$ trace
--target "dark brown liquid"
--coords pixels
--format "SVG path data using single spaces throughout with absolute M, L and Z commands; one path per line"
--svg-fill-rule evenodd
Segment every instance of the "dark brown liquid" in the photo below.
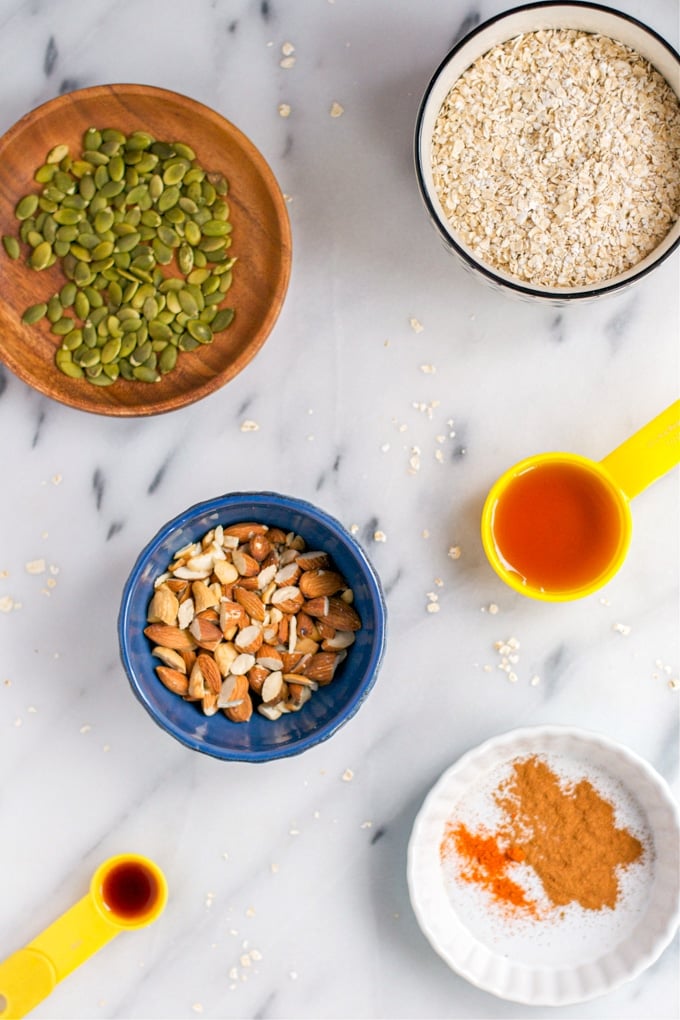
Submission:
M 151 910 L 158 898 L 158 884 L 154 875 L 145 866 L 130 860 L 114 866 L 104 879 L 102 887 L 102 897 L 106 905 L 115 915 L 130 920 L 140 918 Z
M 554 462 L 539 464 L 517 475 L 502 494 L 494 510 L 493 531 L 496 548 L 507 568 L 516 573 L 532 588 L 549 592 L 575 591 L 596 581 L 605 571 L 617 554 L 623 539 L 623 516 L 614 494 L 599 476 L 577 463 Z

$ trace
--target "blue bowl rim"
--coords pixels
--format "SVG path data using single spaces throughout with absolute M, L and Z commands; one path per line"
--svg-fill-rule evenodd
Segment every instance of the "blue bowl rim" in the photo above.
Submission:
M 258 763 L 294 756 L 328 739 L 356 714 L 376 681 L 385 652 L 387 621 L 387 608 L 380 578 L 362 548 L 345 526 L 329 513 L 303 499 L 269 491 L 241 491 L 228 493 L 194 504 L 164 524 L 140 552 L 124 585 L 117 625 L 120 656 L 129 682 L 135 695 L 159 727 L 190 749 L 224 761 Z M 335 717 L 305 737 L 280 747 L 260 750 L 232 752 L 213 744 L 206 746 L 171 723 L 148 701 L 132 664 L 127 643 L 128 614 L 133 591 L 149 557 L 168 536 L 197 516 L 221 510 L 245 502 L 262 505 L 263 509 L 275 502 L 284 509 L 308 515 L 337 535 L 358 562 L 366 580 L 374 613 L 373 640 L 370 658 L 364 671 L 364 680 L 357 688 L 339 717 Z
M 441 74 L 454 56 L 476 36 L 491 25 L 519 12 L 563 6 L 600 11 L 630 23 L 660 43 L 680 66 L 680 53 L 662 36 L 647 24 L 619 9 L 588 0 L 536 0 L 531 2 L 514 6 L 486 19 L 464 34 L 445 55 L 430 78 L 420 103 L 416 119 L 414 138 L 414 155 L 415 171 L 419 193 L 431 220 L 446 247 L 453 250 L 470 269 L 479 273 L 492 283 L 522 296 L 547 301 L 587 300 L 613 293 L 629 286 L 645 277 L 668 259 L 680 247 L 680 237 L 664 252 L 645 268 L 625 279 L 610 283 L 604 282 L 602 286 L 591 290 L 569 290 L 554 288 L 545 291 L 537 290 L 527 283 L 501 276 L 485 263 L 469 254 L 444 227 L 429 197 L 425 183 L 425 172 L 420 161 L 420 144 L 426 108 L 430 96 Z

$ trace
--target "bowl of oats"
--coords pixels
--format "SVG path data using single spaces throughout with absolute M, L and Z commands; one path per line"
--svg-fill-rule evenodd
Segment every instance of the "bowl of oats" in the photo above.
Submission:
M 444 245 L 486 281 L 516 295 L 559 303 L 615 292 L 643 278 L 670 256 L 680 243 L 680 55 L 654 31 L 633 18 L 611 9 L 588 3 L 536 3 L 514 8 L 477 26 L 448 53 L 428 84 L 417 116 L 414 159 L 421 196 Z
M 269 492 L 230 493 L 195 505 L 165 524 L 141 552 L 124 588 L 118 624 L 121 659 L 134 694 L 158 725 L 185 746 L 226 761 L 262 762 L 298 754 L 328 739 L 357 712 L 377 679 L 385 642 L 386 610 L 380 580 L 352 533 L 323 510 L 301 499 Z

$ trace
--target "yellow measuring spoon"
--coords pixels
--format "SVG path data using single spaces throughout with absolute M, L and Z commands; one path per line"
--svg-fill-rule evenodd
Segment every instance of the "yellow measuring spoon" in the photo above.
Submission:
M 599 462 L 572 453 L 546 453 L 532 456 L 513 466 L 498 479 L 487 496 L 482 513 L 481 532 L 483 547 L 492 567 L 507 585 L 526 596 L 547 601 L 564 601 L 589 595 L 610 580 L 624 562 L 633 532 L 630 500 L 680 462 L 680 401 L 676 401 Z
M 135 854 L 125 854 L 110 858 L 100 865 L 93 875 L 87 895 L 75 904 L 32 941 L 0 964 L 0 1018 L 10 1020 L 23 1017 L 51 993 L 56 985 L 121 931 L 138 929 L 152 923 L 162 912 L 167 901 L 167 882 L 160 868 L 151 860 Z

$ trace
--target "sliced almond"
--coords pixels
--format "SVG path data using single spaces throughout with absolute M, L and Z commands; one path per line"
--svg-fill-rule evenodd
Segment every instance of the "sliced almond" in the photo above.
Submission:
M 261 695 L 262 699 L 265 704 L 274 704 L 283 700 L 286 688 L 281 671 L 273 671 L 268 675 L 263 684 L 261 691 Z
M 144 631 L 145 635 L 155 644 L 180 651 L 193 649 L 195 646 L 195 641 L 190 633 L 177 627 L 158 623 L 147 626 Z
M 219 627 L 225 633 L 233 627 L 239 628 L 248 626 L 250 619 L 249 615 L 245 609 L 239 602 L 226 600 L 220 603 L 219 612 Z
M 177 597 L 168 587 L 163 586 L 156 589 L 148 608 L 147 619 L 149 623 L 163 623 L 169 625 L 173 625 L 176 623 L 179 604 Z
M 260 704 L 257 709 L 258 713 L 262 715 L 270 721 L 275 721 L 279 719 L 283 713 L 282 708 L 278 705 L 272 705 Z
M 295 650 L 297 652 L 305 654 L 309 653 L 313 654 L 317 652 L 319 648 L 319 643 L 310 638 L 299 638 L 296 643 Z
M 249 693 L 246 693 L 239 703 L 224 709 L 225 715 L 233 722 L 241 723 L 249 721 L 252 716 L 253 710 L 253 703 Z
M 277 670 L 282 668 L 282 655 L 276 648 L 270 645 L 263 644 L 260 648 L 257 654 L 256 659 L 258 665 L 263 666 L 269 670 Z
M 238 579 L 239 575 L 238 571 L 232 562 L 225 560 L 217 560 L 214 565 L 214 573 L 218 580 L 223 585 L 228 585 L 232 584 Z
M 258 588 L 261 590 L 267 588 L 274 579 L 277 572 L 277 565 L 274 563 L 265 567 L 259 572 L 257 580 L 258 580 Z
M 239 651 L 254 654 L 259 650 L 263 642 L 263 638 L 262 629 L 256 625 L 249 625 L 241 630 L 235 635 L 234 644 Z
M 199 617 L 195 617 L 189 627 L 189 631 L 200 647 L 210 650 L 214 650 L 223 638 L 223 634 L 220 628 L 213 622 L 203 619 Z
M 334 632 L 332 637 L 326 638 L 322 641 L 322 650 L 327 651 L 336 651 L 343 650 L 351 646 L 355 640 L 355 632 L 351 631 L 344 631 L 338 630 Z
M 293 683 L 288 683 L 288 692 L 289 706 L 298 711 L 312 696 L 312 691 L 311 686 Z
M 192 587 L 192 594 L 194 602 L 195 610 L 197 614 L 207 609 L 215 607 L 219 604 L 221 592 L 217 595 L 211 586 L 210 586 L 203 580 L 193 582 Z
M 166 688 L 178 695 L 184 696 L 188 693 L 189 687 L 189 680 L 186 674 L 177 669 L 166 666 L 158 666 L 155 670 L 159 678 Z
M 304 603 L 304 598 L 298 587 L 293 585 L 287 585 L 280 588 L 272 594 L 271 600 L 272 604 L 280 609 L 285 613 L 297 613 Z
M 206 688 L 204 675 L 197 659 L 191 671 L 188 684 L 188 693 L 191 698 L 198 700 L 202 699 L 206 692 Z
M 302 571 L 322 569 L 327 569 L 330 565 L 330 558 L 326 552 L 315 550 L 309 550 L 299 554 L 295 559 Z
M 231 673 L 238 675 L 245 675 L 255 664 L 255 655 L 248 653 L 239 653 L 232 663 L 231 668 Z
M 202 699 L 202 710 L 205 716 L 214 716 L 218 711 L 218 695 L 211 691 L 206 691 L 206 693 Z
M 227 641 L 222 641 L 213 652 L 213 657 L 222 677 L 226 677 L 230 673 L 231 667 L 238 654 L 237 650 L 233 644 Z
M 280 528 L 276 527 L 270 527 L 267 532 L 268 537 L 273 546 L 284 545 L 286 540 L 286 532 Z
M 160 646 L 155 646 L 152 650 L 152 655 L 160 659 L 164 665 L 171 668 L 186 674 L 186 666 L 184 660 L 179 652 L 173 649 Z
M 189 597 L 183 600 L 179 606 L 177 617 L 177 625 L 183 629 L 187 629 L 193 620 L 195 615 L 195 608 L 193 598 Z
M 232 561 L 238 572 L 243 577 L 255 577 L 259 574 L 260 566 L 258 561 L 247 553 L 240 549 L 235 549 L 232 554 Z
M 276 584 L 282 587 L 296 584 L 301 573 L 301 569 L 294 560 L 277 570 L 275 576 Z
M 306 676 L 300 673 L 284 673 L 283 678 L 290 685 L 295 684 L 309 687 L 312 691 L 316 691 L 319 685 L 317 681 Z
M 247 675 L 250 688 L 253 692 L 259 695 L 261 694 L 262 687 L 270 672 L 270 670 L 257 663 L 248 671 Z

